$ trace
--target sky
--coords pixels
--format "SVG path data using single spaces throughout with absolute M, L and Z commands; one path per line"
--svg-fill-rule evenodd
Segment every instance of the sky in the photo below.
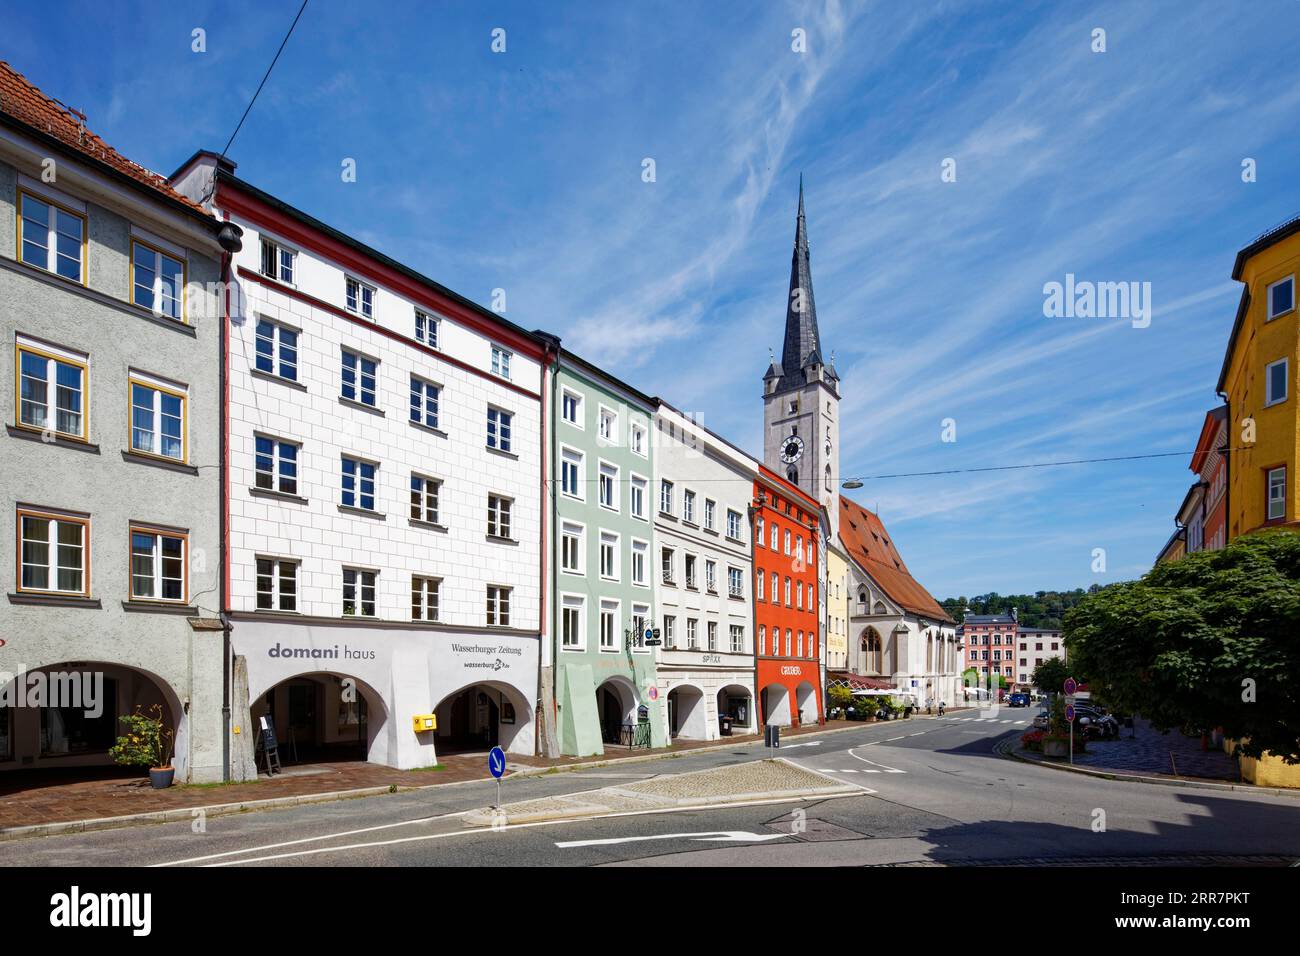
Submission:
M 762 455 L 762 381 L 771 349 L 780 355 L 799 178 L 803 174 L 820 335 L 842 378 L 840 475 L 865 481 L 849 495 L 881 515 L 912 572 L 937 598 L 1083 587 L 1141 576 L 1174 529 L 1173 515 L 1193 478 L 1187 466 L 1216 383 L 1241 286 L 1229 277 L 1236 250 L 1299 211 L 1300 91 L 1289 68 L 1300 32 L 1300 3 L 1290 0 L 1081 3 L 928 2 L 358 3 L 312 0 L 230 151 L 242 178 L 485 305 L 500 287 L 512 322 L 561 335 L 565 345 L 648 394 L 660 395 L 749 452 Z M 138 163 L 168 174 L 198 148 L 223 149 L 299 7 L 299 2 L 19 5 L 3 0 L 0 55 L 47 93 L 86 113 L 89 126 Z M 1045 286 L 1075 280 L 1149 284 L 1151 319 L 1045 315 Z M 881 476 L 1168 452 L 1148 460 L 899 478 Z M 344 160 L 356 161 L 356 182 L 343 182 Z M 505 51 L 493 52 L 493 30 L 504 30 Z

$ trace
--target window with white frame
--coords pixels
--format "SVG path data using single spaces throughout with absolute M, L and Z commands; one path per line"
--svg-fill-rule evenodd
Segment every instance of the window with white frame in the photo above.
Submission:
M 764 657 L 767 653 L 767 632 L 766 625 L 760 625 L 758 630 L 759 638 L 759 645 L 758 654 Z
M 260 271 L 265 276 L 290 285 L 294 284 L 296 251 L 272 239 L 261 237 L 261 260 Z
M 691 523 L 695 523 L 695 502 L 696 496 L 694 491 L 688 489 L 684 491 L 682 519 L 686 522 Z
M 17 423 L 19 427 L 50 432 L 57 435 L 84 440 L 88 434 L 85 411 L 87 399 L 88 355 L 39 346 L 18 335 L 16 350 L 19 386 Z
M 645 632 L 649 623 L 649 606 L 644 604 L 637 604 L 633 603 L 631 611 L 631 628 L 634 644 L 634 651 L 638 653 L 647 653 L 652 649 L 645 645 Z
M 412 575 L 411 600 L 412 620 L 435 622 L 439 620 L 440 591 L 442 580 L 438 578 Z
M 132 526 L 130 530 L 131 551 L 130 574 L 130 600 L 182 603 L 187 599 L 188 591 L 186 573 L 188 536 L 184 533 L 163 531 L 145 527 Z
M 774 522 L 770 528 L 770 547 L 774 552 L 778 550 L 779 546 L 778 537 L 779 531 L 777 526 Z
M 132 239 L 131 280 L 133 302 L 157 315 L 180 321 L 185 321 L 186 265 L 181 259 L 136 239 Z
M 647 433 L 645 427 L 639 423 L 633 422 L 629 428 L 629 445 L 632 452 L 642 457 L 646 457 L 647 453 L 646 448 L 646 437 Z
M 743 572 L 741 568 L 728 567 L 729 591 L 729 596 L 734 597 L 743 597 Z
M 791 592 L 792 584 L 790 577 L 786 577 L 784 583 L 784 602 L 787 607 L 792 606 L 792 596 Z
M 661 549 L 661 561 L 662 579 L 665 584 L 671 585 L 675 584 L 675 550 L 666 547 Z
M 717 650 L 718 625 L 716 621 L 708 621 L 706 627 L 706 649 L 712 653 Z
M 416 340 L 432 348 L 439 348 L 440 318 L 425 312 L 419 309 L 415 309 L 415 336 Z
M 86 221 L 85 215 L 19 190 L 18 237 L 21 258 L 23 262 L 80 283 L 85 283 Z
M 619 510 L 618 491 L 618 468 L 606 463 L 601 463 L 599 467 L 599 502 L 601 506 L 613 510 Z
M 616 444 L 618 440 L 618 417 L 615 411 L 605 406 L 600 406 L 598 422 L 598 435 L 601 441 L 608 444 Z
M 562 420 L 578 428 L 583 428 L 582 409 L 582 396 L 578 393 L 565 387 L 561 391 L 561 414 Z
M 567 521 L 562 523 L 561 530 L 561 569 L 567 573 L 580 574 L 584 573 L 584 561 L 585 549 L 584 544 L 585 530 L 582 525 Z
M 375 288 L 353 277 L 346 277 L 346 310 L 367 318 L 373 317 L 375 293 Z
M 715 531 L 716 507 L 716 502 L 711 499 L 706 498 L 704 502 L 704 513 L 703 526 L 706 530 Z
M 660 486 L 660 513 L 671 516 L 673 513 L 673 500 L 674 496 L 673 485 L 671 481 L 661 479 Z
M 343 616 L 376 617 L 376 590 L 377 572 L 373 570 L 354 568 L 343 568 Z
M 1288 372 L 1289 366 L 1288 359 L 1284 358 L 1267 365 L 1265 369 L 1266 407 L 1286 401 L 1288 396 L 1289 376 Z
M 376 383 L 378 362 L 345 348 L 341 352 L 341 395 L 344 399 L 372 407 L 376 407 L 377 399 Z
M 135 451 L 181 461 L 186 460 L 185 438 L 187 393 L 181 386 L 168 385 L 132 372 L 129 378 L 131 398 L 131 447 Z
M 570 497 L 582 500 L 585 496 L 583 469 L 584 455 L 580 452 L 572 449 L 564 448 L 561 455 L 561 485 L 562 493 Z
M 665 649 L 676 649 L 676 617 L 673 615 L 666 615 L 663 620 L 663 637 Z
M 765 547 L 764 521 L 762 517 L 758 516 L 755 520 L 755 544 L 759 547 Z
M 599 542 L 599 573 L 602 578 L 608 580 L 617 580 L 619 576 L 618 560 L 619 544 L 619 536 L 614 532 L 601 531 Z
M 511 539 L 511 532 L 512 508 L 513 502 L 510 498 L 498 495 L 488 495 L 487 533 L 489 537 L 505 539 Z
M 694 618 L 688 618 L 686 625 L 686 650 L 698 650 L 698 620 Z
M 620 612 L 620 601 L 603 598 L 600 603 L 600 627 L 599 644 L 601 652 L 612 652 L 617 651 L 619 646 Z
M 511 452 L 512 440 L 511 436 L 513 415 L 509 412 L 493 407 L 489 407 L 487 413 L 487 447 L 507 453 Z
M 648 482 L 645 478 L 633 475 L 630 479 L 629 485 L 630 495 L 630 512 L 633 517 L 643 520 L 648 520 L 646 508 L 646 497 L 648 493 Z
M 585 599 L 578 595 L 563 595 L 561 599 L 561 648 L 571 650 L 582 650 L 585 646 Z
M 648 543 L 641 541 L 633 541 L 631 547 L 631 577 L 633 585 L 644 586 L 649 586 L 649 582 L 647 566 L 648 558 Z
M 341 502 L 343 506 L 369 511 L 375 511 L 375 481 L 376 465 L 372 463 L 344 455 L 341 459 Z
M 785 636 L 784 655 L 788 657 L 792 655 L 792 630 L 787 628 L 785 631 Z
M 297 381 L 298 359 L 298 332 L 294 330 L 265 318 L 259 317 L 255 332 L 255 367 L 258 371 L 292 381 Z
M 298 464 L 300 445 L 258 433 L 255 437 L 255 488 L 292 495 L 298 494 Z
M 487 617 L 487 624 L 491 626 L 509 626 L 510 620 L 510 604 L 512 588 L 498 585 L 488 585 L 486 589 Z
M 727 515 L 727 536 L 734 540 L 741 540 L 742 536 L 741 531 L 741 514 L 735 510 L 729 509 Z
M 1295 307 L 1294 286 L 1294 276 L 1288 276 L 1269 285 L 1267 289 L 1268 316 L 1270 320 L 1291 311 Z
M 796 536 L 795 541 L 795 555 L 796 561 L 802 562 L 804 557 L 803 552 L 803 544 L 804 544 L 802 536 Z
M 801 629 L 797 634 L 796 656 L 803 657 L 804 633 Z
M 796 582 L 796 607 L 802 611 L 804 602 L 803 595 L 804 591 L 802 582 Z
M 771 602 L 776 603 L 780 602 L 779 589 L 779 576 L 777 572 L 772 572 L 770 580 L 771 587 L 770 590 L 770 598 Z
M 790 530 L 786 529 L 784 533 L 784 552 L 787 556 L 792 554 L 792 536 Z
M 744 629 L 742 625 L 732 624 L 729 626 L 730 638 L 730 651 L 733 653 L 742 653 L 744 650 Z
M 491 351 L 491 373 L 507 380 L 511 377 L 510 368 L 512 353 L 504 348 L 493 345 Z
M 256 593 L 256 609 L 261 610 L 291 612 L 297 612 L 298 572 L 298 562 L 282 558 L 258 556 L 255 561 Z
M 1277 520 L 1286 518 L 1286 469 L 1285 466 L 1271 469 L 1267 473 L 1267 520 Z
M 685 587 L 694 589 L 698 587 L 696 571 L 697 565 L 697 560 L 695 555 L 687 554 L 684 556 L 685 572 Z
M 439 426 L 439 401 L 441 388 L 437 385 L 411 374 L 410 379 L 410 404 L 409 417 L 411 422 L 436 430 Z
M 764 600 L 764 579 L 765 575 L 763 569 L 758 569 L 755 579 L 756 591 L 755 596 L 757 600 Z
M 441 481 L 412 472 L 410 483 L 410 516 L 412 520 L 435 525 L 439 524 L 439 504 Z
M 706 559 L 705 566 L 705 579 L 707 592 L 717 592 L 716 567 L 716 561 Z

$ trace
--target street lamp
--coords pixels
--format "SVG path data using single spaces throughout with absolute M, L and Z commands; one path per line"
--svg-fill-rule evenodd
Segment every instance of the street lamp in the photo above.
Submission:
M 842 488 L 848 490 L 858 489 L 863 487 L 863 482 L 856 479 L 852 479 L 842 482 Z

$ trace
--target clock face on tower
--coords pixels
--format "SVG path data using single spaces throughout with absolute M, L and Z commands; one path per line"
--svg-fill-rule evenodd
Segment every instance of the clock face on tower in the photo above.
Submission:
M 792 464 L 798 461 L 802 456 L 804 447 L 802 439 L 797 436 L 792 435 L 787 438 L 782 446 L 781 455 L 781 460 L 787 464 Z

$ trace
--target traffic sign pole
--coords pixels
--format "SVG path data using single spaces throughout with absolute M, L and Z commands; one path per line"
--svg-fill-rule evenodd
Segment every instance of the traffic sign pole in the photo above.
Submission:
M 489 771 L 496 781 L 497 798 L 495 808 L 500 810 L 501 804 L 501 778 L 505 772 L 506 760 L 504 752 L 499 746 L 493 746 L 488 755 L 488 761 Z

